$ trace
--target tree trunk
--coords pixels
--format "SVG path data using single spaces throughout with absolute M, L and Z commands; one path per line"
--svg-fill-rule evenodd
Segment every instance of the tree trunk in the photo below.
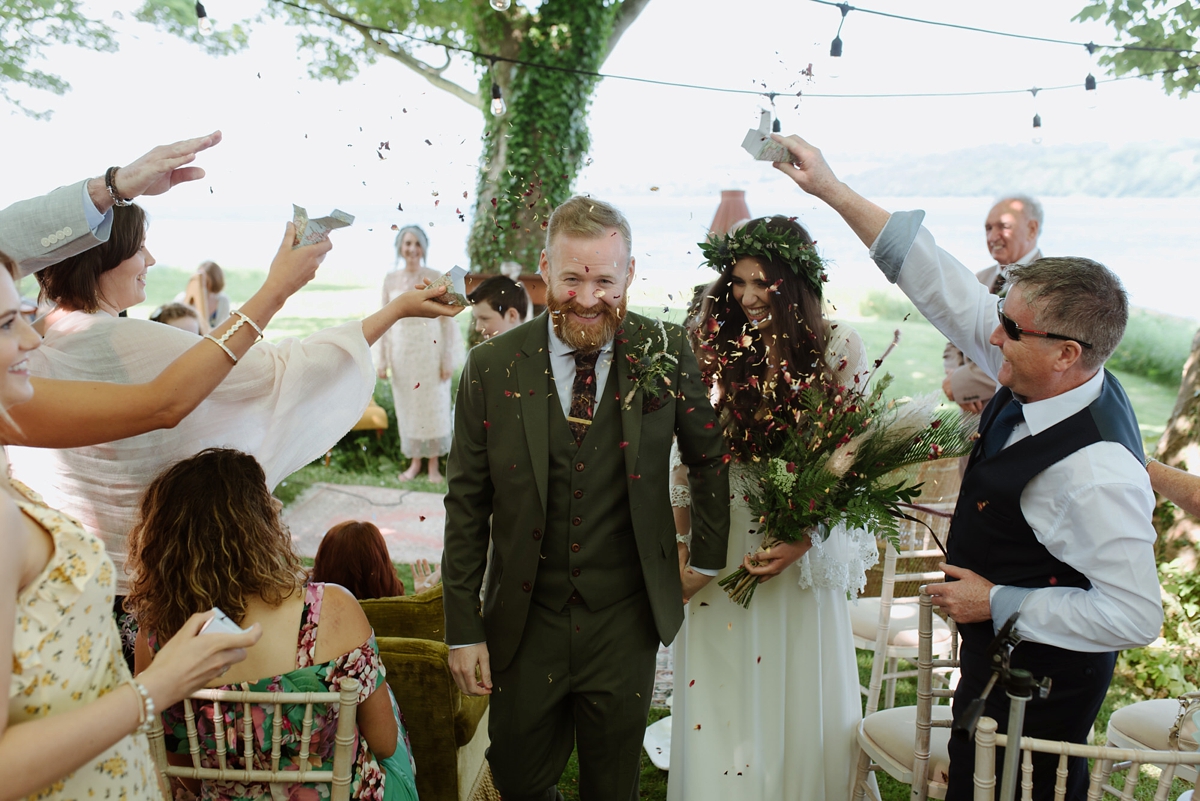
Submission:
M 1200 469 L 1200 330 L 1193 339 L 1191 353 L 1184 367 L 1180 389 L 1169 421 L 1155 451 L 1155 457 L 1165 464 L 1184 470 L 1191 468 Z M 1160 496 L 1156 505 L 1154 522 L 1159 535 L 1156 551 L 1160 562 L 1183 556 L 1194 568 L 1200 555 L 1200 521 L 1184 512 Z
M 507 112 L 499 117 L 484 109 L 486 127 L 473 223 L 468 249 L 473 272 L 496 273 L 504 261 L 517 261 L 525 272 L 536 271 L 550 212 L 571 195 L 571 186 L 583 163 L 590 141 L 586 117 L 597 78 L 572 71 L 597 72 L 614 42 L 614 23 L 636 15 L 645 4 L 645 0 L 606 5 L 602 0 L 546 0 L 525 30 L 519 33 L 520 44 L 517 59 L 558 67 L 562 71 L 498 64 L 492 69 L 507 104 Z

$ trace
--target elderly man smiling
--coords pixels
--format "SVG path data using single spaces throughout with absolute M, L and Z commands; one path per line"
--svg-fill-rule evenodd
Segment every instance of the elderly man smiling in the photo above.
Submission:
M 976 273 L 976 278 L 994 294 L 1003 297 L 1006 293 L 1007 274 L 1010 267 L 1026 265 L 1043 257 L 1037 243 L 1042 228 L 1043 212 L 1041 204 L 1028 196 L 1016 195 L 999 200 L 990 211 L 985 222 L 986 243 L 990 255 L 996 260 L 995 264 Z M 943 362 L 946 375 L 942 388 L 948 399 L 959 404 L 964 411 L 979 413 L 995 393 L 997 386 L 994 379 L 979 366 L 964 356 L 963 352 L 952 343 L 948 343 L 944 349 Z
M 1118 649 L 1145 645 L 1157 637 L 1162 621 L 1151 525 L 1154 498 L 1145 472 L 1138 424 L 1122 387 L 1102 366 L 1121 339 L 1127 317 L 1127 300 L 1119 279 L 1101 264 L 1084 258 L 1047 258 L 1010 271 L 1006 298 L 1000 302 L 962 264 L 936 246 L 920 211 L 890 214 L 840 182 L 817 149 L 798 137 L 774 137 L 791 151 L 791 163 L 775 164 L 808 193 L 825 201 L 851 226 L 882 271 L 940 331 L 1003 386 L 983 411 L 978 441 L 968 463 L 950 531 L 947 582 L 928 586 L 935 603 L 959 624 L 962 634 L 961 677 L 953 704 L 959 719 L 991 674 L 985 651 L 996 630 L 1018 609 L 1021 615 L 1016 629 L 1024 639 L 1013 652 L 1012 666 L 1054 680 L 1048 699 L 1033 699 L 1026 711 L 1025 736 L 1084 743 L 1106 693 Z M 951 738 L 948 799 L 971 799 L 974 747 L 969 741 Z M 1035 800 L 1053 796 L 1057 756 L 1033 757 Z M 1070 760 L 1066 798 L 1083 800 L 1086 789 L 1086 759 Z M 1006 729 L 1008 700 L 1003 692 L 993 691 L 985 711 Z

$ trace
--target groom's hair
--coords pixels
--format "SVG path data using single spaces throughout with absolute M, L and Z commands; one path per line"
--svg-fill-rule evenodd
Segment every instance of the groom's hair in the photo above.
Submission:
M 549 251 L 554 240 L 559 236 L 564 235 L 595 239 L 605 236 L 605 229 L 614 228 L 620 232 L 626 247 L 627 257 L 632 255 L 632 241 L 630 225 L 625 217 L 616 207 L 602 201 L 585 196 L 574 196 L 556 208 L 550 216 L 547 229 L 546 250 Z

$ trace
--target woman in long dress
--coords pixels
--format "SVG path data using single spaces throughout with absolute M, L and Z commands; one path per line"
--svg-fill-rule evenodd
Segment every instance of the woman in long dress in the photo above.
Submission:
M 689 600 L 682 632 L 676 640 L 669 801 L 750 798 L 760 801 L 844 801 L 850 797 L 856 762 L 855 732 L 862 715 L 859 685 L 847 600 L 864 586 L 866 569 L 878 558 L 874 539 L 865 532 L 836 528 L 826 540 L 808 537 L 758 553 L 762 539 L 747 503 L 756 489 L 741 461 L 770 456 L 771 408 L 787 407 L 793 383 L 815 374 L 849 386 L 866 362 L 861 340 L 851 328 L 825 320 L 821 311 L 821 275 L 809 235 L 795 220 L 778 217 L 754 220 L 729 237 L 719 279 L 707 290 L 698 325 L 699 361 L 712 378 L 714 401 L 735 460 L 731 470 L 731 528 L 724 577 L 744 563 L 762 578 L 748 609 L 732 602 L 715 579 Z
M 413 480 L 420 474 L 424 460 L 428 460 L 428 477 L 433 484 L 442 482 L 438 459 L 449 451 L 451 436 L 451 379 L 462 355 L 461 335 L 454 320 L 425 320 L 411 319 L 402 321 L 382 338 L 379 351 L 379 376 L 386 379 L 390 368 L 391 383 L 403 454 L 411 460 L 409 467 L 399 476 L 402 481 Z M 425 266 L 428 238 L 420 226 L 403 227 L 396 236 L 397 263 L 403 260 L 403 266 L 388 273 L 384 282 L 382 296 L 385 304 L 401 293 L 415 289 L 439 277 L 439 273 Z

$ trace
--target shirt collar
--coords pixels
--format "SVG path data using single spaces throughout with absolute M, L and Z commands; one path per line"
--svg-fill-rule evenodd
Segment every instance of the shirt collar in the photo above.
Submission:
M 1058 395 L 1038 401 L 1024 404 L 1023 409 L 1025 421 L 1029 428 L 1031 435 L 1037 435 L 1085 408 L 1099 397 L 1104 383 L 1104 369 L 1099 369 L 1096 374 L 1083 384 Z
M 558 337 L 554 329 L 552 314 L 547 313 L 547 323 L 549 330 L 549 354 L 553 357 L 559 357 L 572 356 L 575 351 Z M 599 353 L 604 354 L 611 353 L 613 346 L 613 342 L 611 339 L 599 348 Z
M 1016 266 L 1024 266 L 1032 263 L 1032 262 L 1042 258 L 1040 248 L 1036 247 L 1012 264 L 1004 265 L 996 264 L 1001 274 L 1007 274 L 1008 270 Z

